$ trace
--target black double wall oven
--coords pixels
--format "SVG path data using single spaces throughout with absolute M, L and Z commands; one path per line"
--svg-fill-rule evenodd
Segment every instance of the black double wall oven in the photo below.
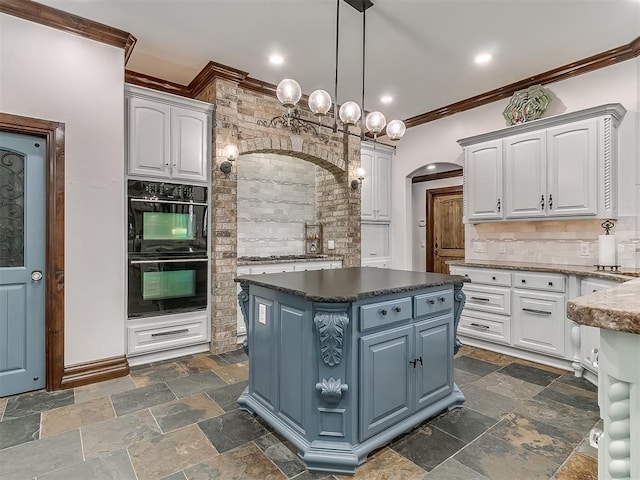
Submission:
M 208 226 L 207 187 L 203 186 L 134 180 L 128 180 L 128 317 L 133 318 L 180 313 L 206 309 L 208 294 Z

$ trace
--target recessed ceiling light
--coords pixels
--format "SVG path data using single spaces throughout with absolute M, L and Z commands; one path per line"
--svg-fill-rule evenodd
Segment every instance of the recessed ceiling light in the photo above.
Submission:
M 427 169 L 429 170 L 433 170 L 437 167 L 433 164 L 431 164 L 427 166 Z
M 384 95 L 380 98 L 380 102 L 383 104 L 388 104 L 392 103 L 393 99 L 393 97 L 389 95 Z
M 479 65 L 482 65 L 487 63 L 491 61 L 492 57 L 493 56 L 489 53 L 485 52 L 481 53 L 480 53 L 475 57 L 474 62 Z
M 269 56 L 269 62 L 274 65 L 281 65 L 284 61 L 284 57 L 283 59 L 282 55 L 276 53 Z

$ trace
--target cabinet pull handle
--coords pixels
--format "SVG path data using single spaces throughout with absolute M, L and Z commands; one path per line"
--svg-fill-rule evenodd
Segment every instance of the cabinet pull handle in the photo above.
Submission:
M 386 309 L 382 309 L 380 313 L 382 314 L 380 315 L 386 316 L 388 312 L 387 311 Z
M 473 300 L 486 302 L 490 302 L 490 299 L 481 297 L 473 297 L 472 295 L 471 299 Z
M 415 370 L 416 366 L 417 360 L 413 359 L 415 360 L 409 361 L 409 365 L 410 363 Z
M 521 283 L 526 283 L 526 281 L 527 280 L 523 279 L 522 278 Z
M 536 309 L 524 308 L 522 308 L 522 310 L 527 312 L 544 315 L 552 315 L 552 312 L 545 311 Z
M 501 210 L 501 202 L 500 198 L 498 198 L 497 203 L 497 211 L 500 212 Z
M 544 210 L 545 206 L 545 202 L 544 195 L 541 195 L 540 206 L 541 206 L 541 210 Z
M 435 300 L 431 299 L 430 299 L 428 303 L 432 305 L 435 304 Z
M 548 284 L 549 286 L 553 286 L 553 282 L 551 281 L 549 281 Z
M 396 306 L 394 309 L 394 310 L 396 313 L 400 313 L 402 309 L 401 308 L 400 306 Z
M 420 357 L 416 360 L 420 362 L 420 365 L 423 365 L 423 360 L 421 355 Z
M 549 196 L 549 209 L 552 209 L 553 207 L 553 201 L 551 193 Z
M 489 326 L 476 323 L 471 323 L 470 325 L 473 327 L 485 329 L 490 329 L 490 327 Z
M 178 329 L 180 330 L 175 330 L 164 332 L 153 333 L 152 332 L 151 337 L 156 337 L 174 335 L 179 334 L 186 333 L 190 330 L 188 329 Z
M 439 297 L 439 301 L 444 303 L 446 299 L 444 298 L 446 297 Z

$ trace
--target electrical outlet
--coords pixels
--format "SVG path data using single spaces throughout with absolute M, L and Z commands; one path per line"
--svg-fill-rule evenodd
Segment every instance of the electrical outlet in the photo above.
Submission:
M 334 240 L 328 240 L 327 244 L 327 248 L 328 250 L 332 250 L 335 249 L 335 244 Z
M 478 241 L 474 242 L 473 243 L 473 248 L 474 252 L 479 253 L 486 253 L 486 242 Z
M 502 242 L 499 245 L 499 253 L 501 254 L 505 254 L 506 252 L 506 244 Z
M 580 256 L 589 256 L 590 253 L 589 248 L 589 243 L 585 242 L 581 242 L 580 245 Z

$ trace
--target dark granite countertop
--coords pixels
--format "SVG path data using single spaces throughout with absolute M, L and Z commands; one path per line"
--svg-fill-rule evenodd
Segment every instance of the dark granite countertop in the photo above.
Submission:
M 604 271 L 602 270 L 598 271 L 595 266 L 568 265 L 518 262 L 507 262 L 483 260 L 456 260 L 447 262 L 450 265 L 456 265 L 468 267 L 496 268 L 509 270 L 528 271 L 549 272 L 573 275 L 577 275 L 621 282 L 625 282 L 630 280 L 634 277 L 640 276 L 640 271 L 633 269 L 624 269 L 618 272 Z
M 463 282 L 468 280 L 461 276 L 368 267 L 352 267 L 347 268 L 300 272 L 248 275 L 236 278 L 237 282 L 260 286 L 303 297 L 308 301 L 325 302 L 351 302 L 388 294 L 408 292 L 420 289 Z
M 266 256 L 252 256 L 238 257 L 237 261 L 237 265 L 241 266 L 248 265 L 264 265 L 269 264 L 292 263 L 314 262 L 327 261 L 341 261 L 343 260 L 341 256 L 317 254 L 302 254 L 298 255 L 288 255 Z

